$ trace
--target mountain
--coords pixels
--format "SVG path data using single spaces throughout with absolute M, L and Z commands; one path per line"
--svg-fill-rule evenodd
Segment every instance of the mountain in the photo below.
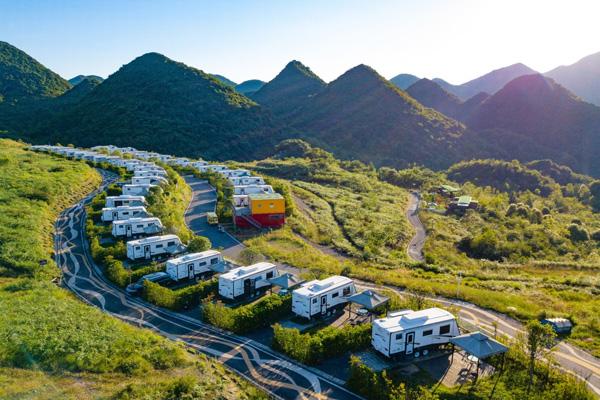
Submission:
M 245 95 L 250 95 L 262 88 L 266 83 L 266 82 L 259 80 L 253 79 L 255 80 L 248 80 L 241 83 L 235 86 L 236 91 Z
M 87 78 L 97 81 L 102 82 L 103 78 L 99 76 L 93 75 L 78 75 L 68 80 L 69 83 L 74 86 L 78 85 L 81 82 Z
M 390 79 L 390 81 L 400 89 L 404 90 L 418 81 L 419 79 L 417 76 L 409 74 L 400 74 Z
M 294 60 L 288 63 L 285 67 L 279 74 L 251 96 L 256 102 L 269 108 L 276 115 L 282 117 L 287 117 L 308 102 L 311 97 L 320 92 L 325 86 L 325 82 L 299 61 Z
M 70 89 L 71 85 L 57 74 L 53 72 L 25 53 L 8 43 L 0 41 L 0 102 L 4 102 L 13 104 L 18 102 L 58 96 Z
M 211 75 L 222 83 L 226 85 L 231 87 L 235 87 L 237 84 L 224 76 L 216 74 L 209 74 Z
M 586 57 L 571 65 L 558 67 L 544 74 L 553 79 L 579 96 L 586 101 L 600 106 L 600 52 L 599 52 Z
M 455 95 L 461 99 L 466 100 L 481 92 L 485 92 L 490 94 L 494 94 L 509 82 L 516 78 L 525 75 L 529 75 L 537 72 L 521 63 L 517 63 L 509 66 L 492 71 L 482 76 L 460 85 L 453 85 L 441 79 L 437 78 L 433 80 L 447 91 Z
M 95 76 L 91 75 L 89 76 L 85 76 L 79 81 L 69 90 L 60 96 L 56 98 L 56 102 L 69 103 L 77 103 L 88 95 L 96 87 L 103 82 L 102 78 Z
M 76 104 L 52 118 L 33 133 L 32 139 L 38 142 L 60 142 L 86 146 L 109 143 L 123 146 L 127 145 L 161 151 L 168 148 L 171 153 L 192 156 L 201 156 L 211 159 L 247 159 L 267 153 L 270 147 L 280 140 L 277 135 L 278 131 L 268 111 L 206 73 L 169 59 L 161 54 L 148 53 L 130 62 L 88 93 Z
M 329 84 L 319 93 L 312 97 L 306 105 L 290 118 L 292 124 L 302 132 L 307 140 L 344 158 L 358 159 L 378 165 L 404 166 L 414 162 L 434 167 L 444 167 L 472 153 L 460 138 L 467 131 L 463 125 L 429 108 L 423 106 L 407 94 L 382 77 L 373 69 L 362 64 L 351 69 Z
M 589 175 L 600 176 L 600 159 L 597 155 L 600 144 L 600 108 L 585 102 L 551 79 L 538 74 L 531 74 L 514 79 L 495 94 L 480 104 L 467 121 L 468 125 L 478 131 L 494 130 L 516 134 L 524 140 L 541 146 L 529 157 L 542 158 L 550 158 L 559 163 L 567 165 Z M 522 142 L 515 142 L 515 136 L 510 140 L 503 140 L 503 134 L 495 134 L 498 144 L 506 149 L 519 147 L 523 148 Z
M 460 115 L 462 108 L 462 102 L 459 98 L 443 89 L 440 85 L 433 81 L 425 78 L 418 81 L 406 89 L 406 92 L 415 99 L 425 106 L 432 108 L 448 116 L 455 118 Z

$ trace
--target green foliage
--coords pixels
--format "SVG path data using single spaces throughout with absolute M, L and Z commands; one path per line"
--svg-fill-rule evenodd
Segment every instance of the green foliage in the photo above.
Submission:
M 309 333 L 301 334 L 299 330 L 294 328 L 285 328 L 278 324 L 273 325 L 273 348 L 303 363 L 310 364 L 318 364 L 329 358 L 340 356 L 348 352 L 358 351 L 369 347 L 371 338 L 371 324 L 365 324 L 353 326 L 349 325 L 340 328 L 329 326 L 314 333 Z
M 194 285 L 187 286 L 183 288 L 174 290 L 149 281 L 144 281 L 143 298 L 149 302 L 158 306 L 177 311 L 189 309 L 199 305 L 202 300 L 217 293 L 218 287 L 218 279 L 215 278 L 210 280 L 200 282 Z
M 439 185 L 445 182 L 445 179 L 441 173 L 436 172 L 424 167 L 414 167 L 406 169 L 398 170 L 386 167 L 381 167 L 378 171 L 379 179 L 394 185 L 409 189 L 419 189 L 423 190 L 431 188 L 435 185 Z
M 553 181 L 549 178 L 545 177 L 537 171 L 528 168 L 515 160 L 510 162 L 497 160 L 473 160 L 461 162 L 450 167 L 447 172 L 448 178 L 459 183 L 471 182 L 482 187 L 489 186 L 501 191 L 510 192 L 508 193 L 528 191 L 534 192 L 543 196 L 549 196 L 553 189 Z
M 193 253 L 198 252 L 202 252 L 208 250 L 212 247 L 212 245 L 210 241 L 207 237 L 194 235 L 190 241 L 188 243 L 187 251 Z
M 0 103 L 4 101 L 10 103 L 40 98 L 57 96 L 67 91 L 71 86 L 69 83 L 56 74 L 45 67 L 25 53 L 5 42 L 0 41 Z
M 202 308 L 202 316 L 205 321 L 215 326 L 240 334 L 250 332 L 259 328 L 266 327 L 286 316 L 291 313 L 291 295 L 282 297 L 276 294 L 272 294 L 253 303 L 235 308 L 230 308 L 225 306 L 221 303 L 206 302 Z
M 577 242 L 588 241 L 590 238 L 589 232 L 583 227 L 578 224 L 574 223 L 570 225 L 569 225 L 568 229 L 569 233 L 569 237 L 573 242 Z

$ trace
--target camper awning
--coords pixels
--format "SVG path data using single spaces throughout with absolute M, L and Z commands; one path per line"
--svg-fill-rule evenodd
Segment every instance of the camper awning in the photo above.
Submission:
M 275 286 L 280 287 L 283 289 L 289 289 L 298 285 L 305 281 L 289 273 L 285 273 L 275 278 L 268 279 L 268 282 Z
M 367 309 L 367 310 L 371 310 L 375 309 L 389 301 L 389 298 L 378 293 L 372 290 L 365 290 L 365 291 L 358 293 L 348 297 L 348 301 L 352 303 L 358 304 Z
M 451 343 L 461 348 L 466 352 L 480 359 L 484 359 L 494 355 L 507 352 L 508 348 L 504 345 L 497 341 L 480 332 L 475 332 L 467 334 L 460 335 L 450 339 Z

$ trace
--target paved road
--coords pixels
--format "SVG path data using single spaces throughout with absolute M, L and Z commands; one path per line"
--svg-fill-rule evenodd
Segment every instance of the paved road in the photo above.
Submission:
M 420 262 L 424 261 L 423 250 L 424 242 L 425 244 L 426 234 L 425 229 L 420 220 L 418 214 L 418 208 L 420 200 L 419 194 L 415 192 L 411 192 L 409 196 L 409 204 L 406 212 L 406 216 L 409 222 L 415 228 L 415 233 L 410 242 L 407 248 L 407 251 L 410 258 L 416 261 Z
M 184 178 L 192 190 L 192 200 L 185 213 L 185 220 L 187 225 L 195 234 L 208 237 L 215 248 L 221 248 L 225 256 L 235 259 L 244 248 L 243 244 L 227 233 L 220 232 L 216 226 L 207 224 L 206 212 L 214 212 L 216 207 L 217 200 L 215 190 L 209 185 L 207 181 L 199 179 L 193 176 L 185 176 Z
M 84 301 L 101 309 L 105 312 L 135 325 L 153 330 L 170 339 L 181 341 L 190 347 L 212 357 L 267 391 L 275 398 L 288 399 L 314 399 L 327 398 L 349 400 L 354 400 L 359 398 L 319 371 L 309 369 L 274 352 L 266 346 L 246 338 L 240 337 L 213 327 L 193 318 L 165 310 L 128 295 L 105 279 L 99 268 L 95 265 L 90 255 L 87 242 L 84 238 L 85 216 L 84 204 L 91 199 L 91 196 L 62 213 L 56 223 L 55 246 L 57 264 L 63 270 L 63 284 Z
M 523 332 L 523 326 L 520 322 L 501 314 L 478 307 L 470 303 L 454 300 L 434 297 L 430 299 L 447 305 L 458 306 L 460 318 L 486 332 L 494 334 L 495 330 L 499 334 L 514 338 Z M 560 342 L 553 352 L 555 358 L 564 370 L 587 381 L 589 386 L 596 395 L 600 397 L 600 360 L 586 352 L 565 342 Z M 411 240 L 407 249 L 409 256 L 416 261 L 424 261 L 422 249 L 426 238 L 425 229 L 418 216 L 419 194 L 411 192 L 406 215 L 410 223 L 415 229 L 415 234 Z M 393 290 L 401 292 L 402 288 L 388 287 Z M 364 286 L 377 288 L 367 282 Z

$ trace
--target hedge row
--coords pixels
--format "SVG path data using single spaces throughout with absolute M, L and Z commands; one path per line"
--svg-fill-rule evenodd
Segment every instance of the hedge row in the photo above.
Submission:
M 292 328 L 285 328 L 278 324 L 273 327 L 274 333 L 272 345 L 273 348 L 305 364 L 318 364 L 328 358 L 339 356 L 351 351 L 358 351 L 366 348 L 370 345 L 371 333 L 371 324 L 365 324 L 353 326 L 347 325 L 341 328 L 330 326 L 320 330 L 313 334 L 308 333 L 302 334 L 298 329 Z
M 153 282 L 147 281 L 144 282 L 143 298 L 149 302 L 155 305 L 177 311 L 191 308 L 197 306 L 204 299 L 212 294 L 216 293 L 218 289 L 218 278 L 213 279 L 177 290 L 173 290 Z
M 275 293 L 262 299 L 257 302 L 236 308 L 230 308 L 225 306 L 221 303 L 205 303 L 202 309 L 202 316 L 205 321 L 215 326 L 240 334 L 249 332 L 259 328 L 267 327 L 291 313 L 291 295 L 285 296 L 280 296 Z

